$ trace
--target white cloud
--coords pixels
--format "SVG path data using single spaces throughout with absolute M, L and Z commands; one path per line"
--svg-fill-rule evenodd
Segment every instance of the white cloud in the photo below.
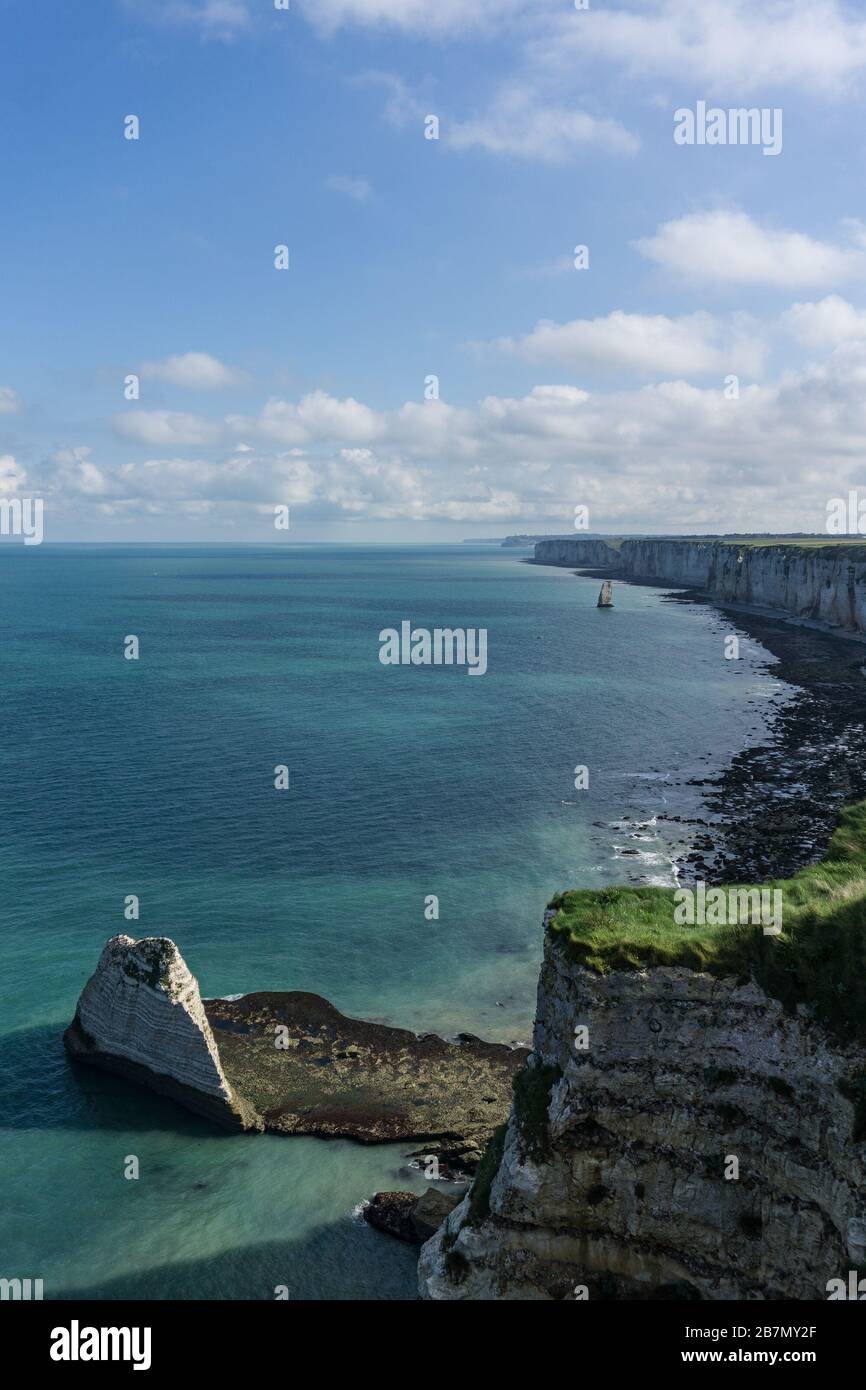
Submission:
M 783 325 L 797 341 L 810 347 L 833 347 L 847 341 L 866 340 L 866 310 L 859 310 L 838 295 L 830 295 L 816 303 L 796 303 L 782 317 Z
M 643 83 L 665 79 L 688 84 L 698 95 L 767 92 L 790 86 L 797 92 L 805 88 L 836 97 L 855 86 L 866 68 L 866 21 L 854 6 L 834 0 L 761 0 L 727 0 L 723 5 L 704 0 L 644 0 L 639 8 L 594 4 L 586 13 L 562 15 L 532 45 L 533 56 L 540 65 L 574 72 L 575 65 L 589 67 L 607 60 L 632 80 Z
M 14 456 L 10 454 L 0 455 L 0 495 L 11 495 L 21 491 L 27 485 L 27 474 L 23 467 L 18 464 Z
M 595 149 L 621 155 L 630 155 L 640 148 L 640 140 L 616 120 L 593 115 L 551 97 L 535 78 L 511 81 L 500 86 L 485 109 L 463 120 L 451 114 L 439 100 L 429 95 L 424 101 L 399 77 L 389 72 L 369 71 L 356 80 L 361 84 L 381 86 L 388 93 L 383 114 L 394 126 L 403 127 L 413 122 L 419 127 L 428 113 L 439 116 L 441 143 L 458 150 L 481 149 L 494 154 L 558 164 L 582 150 Z
M 492 153 L 554 163 L 562 161 L 578 150 L 589 147 L 617 154 L 632 154 L 639 148 L 639 141 L 616 120 L 596 117 L 583 111 L 560 105 L 548 105 L 531 84 L 513 82 L 501 89 L 488 109 L 482 115 L 463 121 L 444 121 L 442 129 L 446 142 L 456 149 L 480 148 Z
M 399 30 L 411 34 L 434 35 L 450 38 L 468 31 L 485 30 L 497 33 L 505 20 L 528 11 L 543 10 L 550 7 L 552 0 L 295 0 L 313 27 L 330 34 L 339 28 L 352 26 Z
M 210 516 L 213 507 L 228 525 L 248 508 L 261 510 L 276 501 L 294 502 L 308 518 L 467 522 L 492 520 L 517 527 L 531 522 L 567 529 L 576 502 L 588 504 L 596 526 L 671 529 L 821 529 L 826 499 L 863 484 L 862 461 L 866 453 L 866 342 L 845 342 L 821 361 L 766 385 L 741 385 L 739 400 L 726 399 L 721 380 L 703 389 L 681 378 L 606 393 L 552 381 L 517 397 L 487 396 L 471 410 L 437 402 L 410 402 L 383 413 L 352 399 L 337 400 L 318 390 L 295 403 L 271 399 L 258 417 L 243 420 L 244 438 L 259 439 L 258 452 L 236 451 L 218 460 L 165 456 L 101 468 L 98 479 L 83 472 L 86 451 L 77 451 L 69 484 L 58 470 L 57 491 L 80 497 L 86 491 L 125 514 Z
M 328 177 L 325 183 L 326 188 L 331 191 L 343 194 L 357 201 L 367 201 L 372 194 L 372 186 L 368 179 L 341 175 L 333 175 Z
M 193 414 L 182 412 L 136 410 L 115 416 L 112 422 L 115 431 L 122 437 L 137 443 L 153 446 L 177 446 L 204 445 L 217 442 L 222 432 L 221 427 Z
M 297 444 L 325 440 L 342 443 L 363 445 L 375 440 L 382 433 L 380 419 L 373 410 L 351 398 L 337 400 L 320 389 L 306 395 L 296 404 L 273 398 L 267 402 L 257 420 L 251 421 L 244 417 L 230 417 L 229 423 L 245 433 L 255 432 L 260 438 L 287 444 Z
M 91 461 L 91 448 L 84 446 L 56 449 L 49 459 L 49 481 L 52 494 L 64 494 L 85 499 L 101 498 L 112 490 L 112 484 L 105 473 Z
M 183 354 L 169 356 L 162 360 L 143 362 L 139 370 L 142 378 L 160 380 L 172 385 L 188 389 L 206 391 L 223 389 L 242 384 L 245 379 L 242 373 L 225 365 L 209 354 L 201 352 L 188 352 Z
M 182 28 L 187 27 L 197 30 L 203 38 L 229 42 L 249 28 L 252 18 L 250 3 L 246 0 L 124 0 L 126 9 L 139 17 L 154 23 Z
M 762 226 L 742 211 L 721 209 L 694 213 L 662 224 L 652 236 L 633 243 L 642 256 L 687 281 L 708 284 L 764 285 L 770 287 L 826 286 L 865 275 L 866 263 L 862 230 L 855 224 L 851 226 L 853 244 L 846 246 L 823 242 L 799 232 Z
M 4 386 L 0 388 L 0 415 L 18 413 L 22 407 L 21 399 L 17 392 L 11 388 Z
M 753 376 L 762 370 L 764 351 L 759 340 L 743 327 L 723 325 L 706 312 L 672 319 L 663 315 L 630 314 L 617 310 L 605 317 L 575 320 L 561 324 L 546 320 L 540 321 L 531 333 L 521 338 L 501 338 L 495 346 L 531 362 L 555 363 L 577 371 L 623 371 L 645 376 L 702 375 L 734 370 Z

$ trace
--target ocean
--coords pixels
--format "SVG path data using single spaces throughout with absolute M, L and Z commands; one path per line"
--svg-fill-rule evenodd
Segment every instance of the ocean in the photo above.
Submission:
M 344 1012 L 422 1030 L 526 1042 L 531 1032 L 545 903 L 565 886 L 672 881 L 685 832 L 663 817 L 704 815 L 699 782 L 719 772 L 732 755 L 759 738 L 786 692 L 761 648 L 742 634 L 740 661 L 723 658 L 730 623 L 710 607 L 668 601 L 660 590 L 614 584 L 614 610 L 596 609 L 599 581 L 525 563 L 527 553 L 490 546 L 229 545 L 0 545 L 0 857 L 5 907 L 0 942 L 2 1075 L 0 1277 L 43 1278 L 46 1297 L 270 1299 L 283 1286 L 291 1299 L 408 1299 L 415 1296 L 415 1251 L 367 1227 L 359 1208 L 375 1190 L 425 1187 L 404 1146 L 223 1133 L 149 1092 L 67 1063 L 60 1038 L 107 937 L 119 933 L 172 936 L 207 996 L 293 988 L 322 993 Z M 488 670 L 480 678 L 459 667 L 384 666 L 379 660 L 379 630 L 413 626 L 486 629 Z M 124 900 L 140 897 L 140 921 L 124 921 Z M 275 767 L 289 768 L 289 789 L 275 790 Z M 139 660 L 123 659 L 128 636 L 139 638 Z M 129 1155 L 139 1158 L 139 1179 L 123 1177 Z M 576 767 L 588 768 L 589 788 L 575 790 Z M 429 896 L 439 898 L 438 921 L 424 915 Z

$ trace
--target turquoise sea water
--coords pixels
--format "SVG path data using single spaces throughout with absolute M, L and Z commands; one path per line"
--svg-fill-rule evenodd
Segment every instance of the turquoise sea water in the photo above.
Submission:
M 723 660 L 725 621 L 709 609 L 666 602 L 657 590 L 617 585 L 613 612 L 597 611 L 598 582 L 523 563 L 521 554 L 490 547 L 0 546 L 0 871 L 3 880 L 0 1161 L 0 1276 L 43 1278 L 46 1296 L 270 1298 L 280 1284 L 295 1298 L 413 1298 L 415 1253 L 366 1227 L 355 1208 L 376 1189 L 425 1186 L 400 1147 L 218 1133 L 166 1100 L 66 1062 L 59 1039 L 106 938 L 120 931 L 174 937 L 207 996 L 264 988 L 315 990 L 349 1013 L 448 1035 L 462 1029 L 509 1042 L 530 1037 L 545 902 L 565 885 L 669 880 L 676 847 L 653 817 L 699 810 L 698 792 L 685 784 L 721 765 L 761 731 L 755 711 L 779 690 L 759 648 L 745 641 L 740 663 Z M 489 672 L 479 679 L 459 669 L 382 667 L 377 633 L 408 618 L 414 625 L 487 628 Z M 124 922 L 123 899 L 140 895 L 141 921 Z M 275 765 L 291 768 L 291 789 L 274 791 Z M 140 661 L 122 659 L 127 634 L 140 637 Z M 574 791 L 575 765 L 590 768 L 590 790 Z M 440 897 L 440 920 L 424 920 L 425 895 Z M 122 1176 L 129 1154 L 140 1158 L 139 1181 Z

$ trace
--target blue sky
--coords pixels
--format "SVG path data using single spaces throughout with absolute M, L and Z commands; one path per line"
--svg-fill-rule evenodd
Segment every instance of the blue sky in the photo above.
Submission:
M 521 530 L 569 531 L 576 505 L 589 506 L 592 530 L 823 529 L 827 499 L 866 482 L 866 334 L 863 128 L 866 14 L 862 5 L 645 0 L 639 4 L 592 0 L 586 12 L 563 0 L 296 0 L 283 12 L 270 0 L 88 0 L 87 6 L 0 0 L 0 160 L 4 209 L 0 224 L 0 493 L 44 497 L 46 539 L 274 540 L 273 506 L 291 506 L 291 540 L 443 540 Z M 768 157 L 758 145 L 676 145 L 673 113 L 698 104 L 782 111 L 782 152 Z M 290 270 L 274 270 L 276 245 L 289 246 Z M 124 140 L 124 118 L 139 116 L 140 139 Z M 573 268 L 575 245 L 589 247 L 589 270 Z M 440 139 L 424 139 L 425 116 L 438 116 Z M 425 378 L 437 375 L 441 399 L 425 400 Z M 125 399 L 124 379 L 139 376 L 140 399 Z

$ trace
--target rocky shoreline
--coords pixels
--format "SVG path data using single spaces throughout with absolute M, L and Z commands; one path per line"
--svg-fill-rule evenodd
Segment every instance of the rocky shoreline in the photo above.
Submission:
M 823 854 L 842 805 L 866 797 L 866 654 L 861 643 L 847 635 L 724 602 L 693 588 L 669 592 L 665 583 L 620 575 L 617 582 L 662 590 L 662 600 L 713 610 L 770 654 L 767 671 L 793 689 L 789 697 L 775 704 L 768 716 L 768 726 L 759 743 L 734 754 L 722 773 L 703 779 L 691 779 L 687 785 L 700 790 L 708 816 L 689 820 L 658 813 L 658 825 L 686 834 L 692 845 L 680 862 L 681 882 L 757 881 L 791 874 Z M 573 570 L 577 577 L 604 579 L 612 571 L 592 566 Z
M 788 876 L 820 856 L 825 851 L 842 805 L 866 797 L 866 656 L 848 639 L 776 619 L 719 606 L 720 611 L 775 658 L 771 674 L 794 688 L 792 696 L 774 709 L 769 730 L 759 744 L 736 753 L 722 774 L 699 783 L 712 817 L 706 844 L 695 847 L 687 862 L 708 881 L 734 880 L 749 881 Z M 676 602 L 706 602 L 687 595 L 670 595 Z
M 858 1277 L 865 1261 L 866 1057 L 859 992 L 863 954 L 863 804 L 843 814 L 823 865 L 787 884 L 793 911 L 787 938 L 750 947 L 748 968 L 726 958 L 721 972 L 706 953 L 681 966 L 688 953 L 671 932 L 668 958 L 626 889 L 560 895 L 558 910 L 548 912 L 532 1056 L 518 1082 L 507 1126 L 492 1144 L 466 1197 L 421 1250 L 419 1293 L 433 1300 L 796 1300 L 825 1298 L 833 1286 Z M 700 820 L 666 817 L 691 846 L 679 878 L 751 883 L 789 878 L 825 851 L 843 805 L 866 797 L 864 656 L 848 640 L 780 618 L 729 607 L 691 588 L 663 599 L 709 606 L 775 658 L 771 673 L 794 689 L 775 706 L 762 742 L 735 755 L 721 774 L 688 783 L 702 791 L 708 814 Z M 602 931 L 607 929 L 625 969 L 600 960 Z M 558 914 L 566 903 L 584 951 L 576 950 Z M 762 975 L 753 957 L 784 952 Z M 838 1002 L 850 1003 L 844 1023 L 836 1013 Z M 576 1019 L 586 1039 L 575 1043 Z
M 529 1050 L 490 1043 L 466 1033 L 453 1041 L 347 1017 L 321 996 L 303 992 L 262 992 L 231 999 L 202 1000 L 198 986 L 173 940 L 121 936 L 110 939 L 78 1002 L 75 1017 L 63 1038 L 72 1059 L 110 1071 L 165 1095 L 226 1128 L 349 1139 L 371 1144 L 401 1141 L 424 1143 L 423 1151 L 467 1172 L 473 1169 L 493 1133 L 508 1114 L 513 1078 L 525 1062 Z

